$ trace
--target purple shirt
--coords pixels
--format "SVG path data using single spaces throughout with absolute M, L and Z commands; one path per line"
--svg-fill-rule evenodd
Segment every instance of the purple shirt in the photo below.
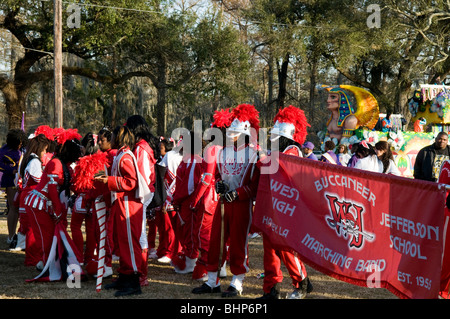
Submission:
M 14 184 L 15 172 L 18 171 L 18 163 L 20 159 L 22 152 L 19 150 L 12 150 L 6 144 L 0 148 L 0 176 L 1 182 L 0 187 L 11 187 L 15 186 Z
M 333 159 L 335 163 L 332 164 L 341 165 L 342 165 L 339 160 L 338 156 L 332 151 L 330 151 L 326 152 L 326 154 Z M 320 160 L 320 161 L 328 163 L 332 163 L 326 158 L 325 154 L 323 154 Z

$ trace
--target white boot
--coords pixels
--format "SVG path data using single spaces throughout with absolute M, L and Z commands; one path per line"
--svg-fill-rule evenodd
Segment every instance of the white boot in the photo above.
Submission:
M 221 280 L 217 281 L 217 272 L 208 272 L 208 279 L 206 283 L 206 284 L 212 288 L 214 288 L 220 286 L 220 281 Z
M 226 278 L 227 276 L 226 261 L 225 261 L 222 267 L 221 266 L 219 277 L 222 278 Z
M 239 275 L 233 275 L 232 279 L 230 283 L 230 286 L 234 287 L 241 295 L 243 288 L 243 282 L 245 275 L 246 274 L 241 274 Z
M 104 270 L 103 278 L 109 277 L 113 275 L 113 271 L 112 267 L 106 266 L 105 265 Z
M 10 251 L 20 251 L 25 250 L 26 243 L 25 238 L 26 240 L 26 236 L 23 234 L 19 232 L 17 234 L 17 243 L 15 248 L 11 248 Z
M 198 258 L 192 259 L 186 256 L 186 267 L 182 270 L 181 270 L 176 267 L 175 268 L 175 272 L 181 274 L 183 274 L 192 273 L 195 267 L 195 266 L 197 259 Z

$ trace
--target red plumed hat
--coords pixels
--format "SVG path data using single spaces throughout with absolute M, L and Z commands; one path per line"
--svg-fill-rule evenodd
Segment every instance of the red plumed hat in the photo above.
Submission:
M 226 128 L 230 126 L 233 118 L 233 114 L 230 111 L 228 107 L 227 109 L 217 110 L 214 113 L 213 118 L 214 120 L 210 127 L 225 128 Z
M 93 154 L 84 156 L 79 159 L 75 167 L 73 180 L 74 184 L 74 190 L 80 192 L 87 191 L 93 188 L 94 184 L 94 175 L 100 171 L 104 170 L 109 167 L 106 151 L 105 153 L 100 151 Z
M 292 140 L 300 144 L 303 144 L 306 138 L 307 132 L 307 127 L 310 127 L 310 125 L 307 121 L 304 111 L 296 107 L 289 105 L 289 106 L 279 110 L 277 114 L 274 119 L 274 126 L 270 133 L 276 137 L 283 136 Z
M 77 129 L 66 129 L 60 128 L 56 129 L 55 127 L 56 133 L 55 131 L 56 140 L 58 144 L 63 145 L 66 141 L 76 139 L 81 140 L 81 135 L 79 134 Z
M 55 139 L 54 130 L 55 129 L 53 129 L 47 125 L 42 125 L 38 127 L 37 127 L 34 133 L 34 136 L 36 136 L 40 134 L 42 134 L 48 139 L 52 141 Z
M 234 108 L 232 112 L 233 120 L 229 128 L 229 132 L 233 135 L 243 133 L 250 136 L 250 127 L 258 132 L 260 127 L 259 126 L 259 113 L 253 105 L 249 104 L 241 104 Z

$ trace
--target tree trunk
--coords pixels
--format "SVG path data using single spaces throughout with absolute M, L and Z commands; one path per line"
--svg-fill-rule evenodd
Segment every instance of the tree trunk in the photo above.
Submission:
M 407 79 L 403 79 L 405 80 L 401 80 L 397 88 L 395 105 L 394 106 L 394 114 L 403 114 L 405 115 L 409 113 L 408 110 L 408 99 L 410 95 L 412 83 L 413 82 Z
M 22 113 L 26 111 L 26 99 L 29 88 L 20 90 L 17 84 L 10 82 L 2 89 L 3 94 L 4 94 L 6 110 L 8 118 L 8 130 L 12 129 L 21 128 Z
M 287 93 L 286 87 L 287 83 L 287 76 L 289 61 L 289 57 L 290 59 L 289 53 L 287 53 L 283 60 L 282 64 L 278 71 L 279 89 L 278 96 L 277 100 L 278 104 L 276 107 L 279 108 L 284 106 Z

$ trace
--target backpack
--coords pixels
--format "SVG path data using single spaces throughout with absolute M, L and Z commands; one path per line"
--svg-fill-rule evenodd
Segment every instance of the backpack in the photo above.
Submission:
M 167 194 L 164 183 L 164 180 L 167 169 L 168 168 L 157 164 L 155 164 L 155 178 L 156 176 L 155 185 L 155 190 L 153 198 L 151 202 L 147 208 L 148 210 L 151 209 L 162 206 L 167 198 Z

